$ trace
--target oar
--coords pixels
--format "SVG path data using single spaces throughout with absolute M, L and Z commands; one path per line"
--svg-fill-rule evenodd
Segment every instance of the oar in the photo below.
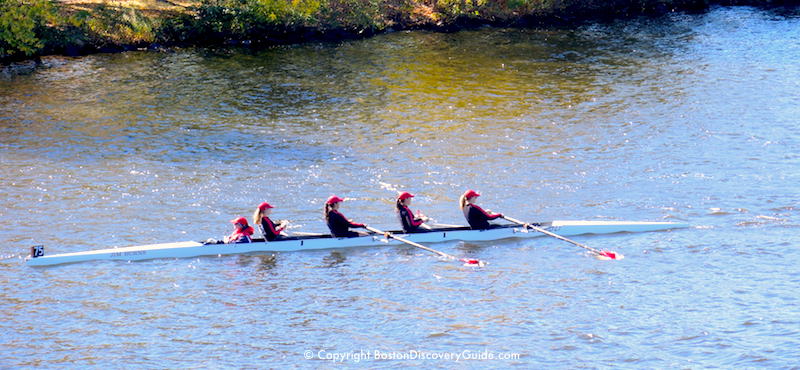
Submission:
M 429 225 L 435 228 L 455 228 L 464 227 L 464 225 L 460 225 L 448 224 L 440 223 L 436 220 L 430 217 L 427 217 L 427 219 L 425 222 L 426 225 Z
M 433 223 L 434 228 L 435 227 L 444 228 L 462 228 L 466 227 L 468 228 L 470 226 L 461 225 L 449 224 L 437 223 Z
M 458 258 L 452 255 L 430 248 L 420 244 L 395 235 L 388 232 L 385 232 L 369 226 L 365 226 L 366 229 L 375 233 L 382 234 L 388 238 L 397 240 L 416 247 L 439 255 L 447 258 L 453 260 L 458 260 L 463 262 L 467 265 L 476 265 L 480 267 L 485 266 L 485 262 L 475 259 Z
M 523 222 L 507 216 L 503 216 L 503 218 L 514 223 L 518 224 L 542 233 L 549 236 L 568 242 L 592 252 L 598 256 L 603 257 L 610 259 L 621 259 L 624 257 L 622 255 L 615 252 L 605 250 L 601 251 L 578 242 L 572 240 L 557 234 L 551 232 L 539 227 L 529 224 Z
M 302 232 L 298 231 L 294 232 L 293 230 L 292 235 L 297 236 L 322 236 L 327 234 L 308 232 Z

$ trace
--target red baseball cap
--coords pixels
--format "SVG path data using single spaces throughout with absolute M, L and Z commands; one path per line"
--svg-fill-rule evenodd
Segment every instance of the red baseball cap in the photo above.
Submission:
M 246 218 L 244 217 L 239 217 L 229 221 L 234 224 L 238 223 L 245 227 L 248 226 L 248 223 Z
M 334 196 L 329 197 L 327 201 L 326 200 L 326 204 L 332 204 L 341 202 L 345 201 L 343 199 L 338 197 L 339 196 L 332 195 Z
M 413 198 L 414 196 L 414 195 L 408 192 L 403 192 L 398 196 L 398 200 L 402 200 L 401 201 L 409 198 Z
M 258 207 L 259 210 L 263 211 L 268 208 L 274 208 L 274 207 L 270 205 L 270 204 L 266 202 L 262 202 Z
M 480 194 L 475 191 L 470 189 L 471 190 L 466 191 L 464 195 L 467 199 L 480 196 Z

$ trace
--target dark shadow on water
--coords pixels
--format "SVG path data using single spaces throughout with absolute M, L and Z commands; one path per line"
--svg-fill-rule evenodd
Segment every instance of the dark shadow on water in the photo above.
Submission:
M 333 268 L 338 266 L 346 261 L 346 257 L 340 252 L 336 251 L 332 251 L 329 255 L 323 258 L 323 264 L 319 267 L 326 268 Z
M 260 255 L 256 256 L 258 260 L 257 269 L 259 272 L 263 272 L 267 271 L 272 270 L 277 266 L 277 254 L 272 254 L 270 255 Z
M 463 251 L 465 255 L 474 255 L 478 254 L 487 248 L 488 244 L 479 244 L 467 242 L 459 242 L 456 248 L 460 251 Z

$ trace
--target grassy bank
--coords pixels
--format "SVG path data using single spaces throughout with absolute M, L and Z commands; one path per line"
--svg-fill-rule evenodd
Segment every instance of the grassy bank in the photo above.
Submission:
M 165 45 L 215 45 L 238 44 L 251 45 L 301 42 L 307 40 L 361 37 L 391 30 L 424 28 L 450 30 L 482 24 L 526 26 L 557 23 L 564 24 L 597 18 L 612 18 L 648 14 L 657 14 L 679 10 L 703 10 L 713 3 L 763 5 L 793 3 L 798 0 L 774 1 L 764 0 L 436 0 L 58 0 L 0 0 L 0 61 L 29 59 L 48 54 L 78 55 L 101 51 L 116 51 Z

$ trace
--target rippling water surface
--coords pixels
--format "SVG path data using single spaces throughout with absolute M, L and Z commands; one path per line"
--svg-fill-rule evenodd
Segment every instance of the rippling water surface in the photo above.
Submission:
M 0 79 L 0 321 L 0 367 L 315 367 L 332 365 L 329 355 L 350 355 L 347 365 L 391 367 L 626 367 L 631 368 L 794 367 L 800 359 L 798 166 L 800 162 L 800 19 L 797 12 L 721 7 L 708 13 L 580 26 L 571 30 L 482 29 L 455 33 L 402 32 L 356 41 L 275 48 L 260 52 L 183 50 L 167 53 L 137 52 L 49 61 L 49 68 Z M 689 222 L 692 228 L 666 232 L 575 237 L 579 242 L 625 254 L 622 261 L 597 261 L 573 245 L 547 238 L 433 245 L 448 253 L 490 261 L 486 269 L 465 268 L 408 246 L 134 262 L 96 262 L 42 268 L 24 266 L 28 246 L 43 243 L 50 253 L 219 237 L 229 232 L 229 218 L 248 215 L 264 199 L 276 206 L 275 216 L 294 220 L 295 230 L 322 232 L 321 203 L 331 194 L 349 197 L 342 210 L 348 217 L 382 228 L 396 228 L 391 199 L 399 189 L 417 193 L 414 206 L 444 223 L 462 223 L 456 197 L 468 187 L 482 191 L 482 205 L 522 219 L 660 220 Z M 494 359 L 374 359 L 375 352 L 405 354 L 470 354 Z

